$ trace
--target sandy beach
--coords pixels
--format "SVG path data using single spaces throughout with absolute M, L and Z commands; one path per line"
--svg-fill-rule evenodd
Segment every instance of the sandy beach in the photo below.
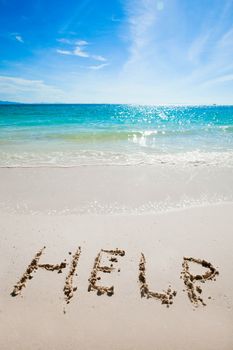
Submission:
M 233 350 L 233 63 L 233 0 L 193 1 L 171 0 L 112 0 L 92 1 L 0 0 L 0 313 L 0 350 Z
M 1 232 L 0 279 L 0 326 L 1 330 L 0 349 L 143 349 L 233 349 L 233 281 L 231 277 L 233 260 L 232 253 L 232 168 L 202 167 L 203 166 L 182 168 L 165 166 L 129 167 L 101 167 L 0 169 L 0 228 Z M 18 290 L 19 283 L 26 271 L 29 272 Z M 184 260 L 184 257 L 198 260 L 194 261 Z

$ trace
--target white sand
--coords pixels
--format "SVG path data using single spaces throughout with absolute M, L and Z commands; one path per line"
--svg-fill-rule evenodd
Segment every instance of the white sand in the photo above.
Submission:
M 0 237 L 1 243 L 0 266 L 0 350 L 21 349 L 89 349 L 128 349 L 176 349 L 231 350 L 233 346 L 233 282 L 232 273 L 233 259 L 232 248 L 233 206 L 231 202 L 232 190 L 232 169 L 204 168 L 177 169 L 156 167 L 123 168 L 117 167 L 88 167 L 75 169 L 0 169 L 0 202 Z M 69 266 L 60 274 L 39 269 L 32 280 L 28 280 L 20 295 L 13 298 L 10 294 L 34 256 L 44 245 L 46 248 L 39 263 L 59 263 L 65 259 L 69 262 L 72 254 L 81 245 L 82 252 L 77 267 L 78 276 L 74 276 L 74 286 L 78 287 L 69 305 L 65 303 L 63 289 Z M 212 263 L 220 273 L 215 280 L 201 284 L 203 291 L 201 295 L 207 305 L 195 308 L 188 297 L 183 280 L 180 276 L 184 256 L 204 259 Z M 115 263 L 116 270 L 110 274 L 98 273 L 101 278 L 98 284 L 108 286 L 114 285 L 114 295 L 110 297 L 105 295 L 97 296 L 94 291 L 87 292 L 88 282 L 96 255 L 102 249 L 113 249 L 118 247 L 127 253 Z M 170 286 L 178 293 L 169 309 L 160 300 L 141 298 L 138 280 L 140 253 L 146 254 L 146 276 L 151 290 L 161 292 Z M 203 274 L 207 269 L 193 263 L 190 270 L 195 274 Z M 172 209 L 189 203 L 189 208 Z M 161 213 L 161 203 L 166 203 Z

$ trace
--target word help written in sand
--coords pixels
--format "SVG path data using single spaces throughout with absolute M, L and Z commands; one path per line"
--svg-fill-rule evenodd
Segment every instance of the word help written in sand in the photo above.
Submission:
M 42 269 L 48 271 L 56 271 L 59 275 L 69 265 L 69 269 L 65 281 L 63 289 L 64 297 L 66 303 L 69 304 L 74 295 L 77 290 L 77 286 L 73 287 L 73 279 L 75 274 L 77 276 L 76 270 L 81 253 L 81 247 L 78 248 L 73 255 L 69 252 L 72 257 L 70 264 L 69 264 L 65 260 L 58 264 L 40 264 L 40 259 L 46 247 L 44 247 L 37 252 L 24 273 L 13 289 L 11 296 L 15 297 L 20 294 L 27 285 L 28 281 L 31 280 L 38 269 Z M 191 257 L 184 257 L 182 265 L 183 269 L 181 273 L 181 277 L 184 282 L 190 302 L 197 308 L 200 304 L 204 306 L 207 305 L 201 297 L 202 289 L 198 282 L 203 284 L 208 281 L 216 280 L 216 277 L 219 273 L 213 265 L 205 260 L 203 260 Z M 101 279 L 99 275 L 101 273 L 111 273 L 116 269 L 113 264 L 118 263 L 118 257 L 125 257 L 125 251 L 117 248 L 113 250 L 102 249 L 95 258 L 93 268 L 90 275 L 88 288 L 88 292 L 96 291 L 98 296 L 105 294 L 111 297 L 114 293 L 114 286 L 103 286 L 99 284 Z M 152 298 L 160 301 L 160 302 L 168 307 L 173 303 L 173 299 L 177 296 L 177 291 L 172 291 L 170 284 L 166 291 L 160 292 L 152 291 L 149 287 L 146 278 L 146 260 L 145 256 L 142 252 L 139 264 L 139 268 L 138 279 L 141 298 Z M 201 265 L 204 268 L 209 269 L 203 274 L 194 275 L 190 273 L 190 263 Z M 105 266 L 101 264 L 104 253 L 109 258 L 110 266 Z M 119 268 L 117 272 L 121 272 Z

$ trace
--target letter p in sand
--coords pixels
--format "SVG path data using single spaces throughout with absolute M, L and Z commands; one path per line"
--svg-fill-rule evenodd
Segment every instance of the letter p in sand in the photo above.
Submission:
M 187 290 L 188 296 L 192 304 L 197 308 L 200 302 L 203 306 L 207 306 L 203 300 L 200 296 L 202 292 L 202 287 L 195 282 L 199 282 L 204 283 L 208 280 L 215 280 L 215 278 L 219 273 L 214 267 L 212 264 L 204 260 L 194 258 L 190 257 L 184 257 L 183 260 L 183 265 L 182 263 L 183 270 L 181 273 L 181 277 L 182 277 Z M 198 264 L 202 266 L 203 267 L 209 269 L 205 273 L 201 275 L 201 274 L 194 275 L 190 273 L 189 268 L 189 264 L 190 262 Z

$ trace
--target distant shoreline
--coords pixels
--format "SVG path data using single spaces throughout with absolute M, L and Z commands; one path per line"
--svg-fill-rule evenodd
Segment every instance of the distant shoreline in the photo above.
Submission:
M 214 107 L 233 107 L 233 104 L 214 104 L 216 103 L 210 104 L 179 104 L 181 103 L 175 104 L 177 103 L 169 104 L 152 104 L 122 103 L 97 103 L 87 102 L 89 103 L 81 102 L 74 103 L 64 102 L 59 103 L 57 102 L 26 102 L 6 101 L 0 101 L 0 106 L 9 106 L 11 105 L 16 106 L 20 105 L 21 106 L 30 105 L 28 106 L 39 105 L 41 106 L 46 105 L 85 105 L 89 106 L 91 105 L 95 106 L 102 105 L 108 105 L 125 106 L 130 105 L 128 106 L 133 106 L 164 107 Z

